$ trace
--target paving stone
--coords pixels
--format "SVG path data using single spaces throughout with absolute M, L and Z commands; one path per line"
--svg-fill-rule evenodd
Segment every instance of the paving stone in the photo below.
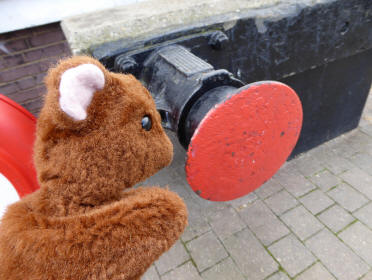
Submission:
M 341 156 L 343 154 L 337 155 L 335 152 L 328 157 L 324 163 L 325 167 L 334 174 L 338 175 L 346 171 L 355 167 L 352 163 Z
M 370 271 L 370 272 L 365 275 L 365 276 L 360 279 L 362 280 L 372 280 L 372 271 Z
M 191 195 L 195 195 L 187 183 L 185 179 L 185 175 L 181 176 L 174 170 L 178 168 L 174 160 L 170 166 L 164 168 L 147 179 L 145 181 L 138 184 L 135 186 L 167 186 L 171 191 L 175 192 L 184 199 L 188 199 Z M 183 166 L 185 164 L 182 164 L 182 169 L 184 169 Z
M 293 172 L 286 172 L 288 173 L 282 172 L 279 176 L 278 174 L 278 179 L 277 179 L 282 186 L 289 192 L 296 197 L 299 197 L 309 192 L 315 188 L 315 186 L 300 173 L 295 171 L 291 171 Z
M 195 224 L 187 226 L 181 238 L 183 242 L 187 242 L 207 232 L 211 230 L 211 229 L 207 222 L 205 220 L 203 223 L 199 224 Z
M 152 265 L 141 278 L 141 280 L 160 280 L 160 278 L 157 273 L 154 265 Z
M 372 134 L 368 133 L 368 129 L 366 130 L 363 128 L 370 126 L 371 124 L 371 122 L 364 116 L 362 116 L 362 118 L 360 120 L 358 129 L 368 135 L 371 136 L 371 135 Z
M 358 152 L 358 149 L 354 149 L 354 147 L 349 146 L 347 141 L 355 131 L 350 132 L 333 139 L 325 144 L 336 154 L 343 157 L 347 158 Z
M 208 232 L 203 235 L 187 243 L 186 245 L 199 271 L 202 271 L 209 267 L 213 266 L 215 264 L 228 256 L 228 255 L 221 243 L 218 240 L 212 232 Z
M 298 201 L 291 195 L 285 190 L 283 190 L 273 195 L 264 201 L 266 202 L 266 203 L 271 209 L 275 214 L 280 215 L 286 211 L 294 207 L 298 204 Z
M 264 199 L 282 190 L 283 189 L 283 185 L 282 187 L 279 182 L 272 178 L 273 179 L 271 179 L 254 191 L 261 199 Z
M 240 211 L 239 213 L 243 220 L 262 242 L 264 245 L 268 245 L 286 235 L 290 232 L 288 229 L 270 210 L 261 200 L 257 200 L 257 201 Z
M 227 207 L 223 209 L 215 212 L 209 215 L 209 222 L 214 231 L 217 235 L 219 238 L 223 239 L 242 229 L 246 226 L 234 209 L 230 207 Z
M 184 167 L 186 155 L 186 150 L 183 148 L 178 139 L 177 134 L 168 130 L 164 130 L 172 143 L 174 148 L 173 149 L 174 153 L 172 162 L 169 167 L 177 173 L 181 178 L 185 178 L 185 169 Z
M 347 228 L 339 234 L 339 237 L 348 245 L 361 257 L 370 265 L 372 265 L 372 231 L 358 221 Z
M 346 184 L 342 183 L 337 187 L 329 191 L 328 194 L 331 197 L 337 202 L 344 208 L 349 211 L 352 212 L 359 208 L 368 202 L 368 200 L 361 194 Z
M 195 194 L 191 197 L 191 200 L 197 205 L 196 209 L 198 211 L 195 211 L 199 216 L 202 215 L 207 218 L 209 214 L 223 209 L 229 206 L 226 202 L 210 201 L 206 200 Z
M 370 154 L 364 153 L 357 153 L 350 158 L 350 161 L 360 168 L 362 170 L 370 175 L 372 175 L 372 170 L 371 166 L 372 162 L 372 157 Z
M 171 249 L 160 257 L 155 263 L 156 266 L 160 275 L 161 275 L 175 268 L 181 264 L 187 261 L 190 257 L 185 249 L 183 244 L 179 241 L 177 241 L 171 248 Z
M 328 270 L 340 280 L 355 280 L 365 274 L 369 269 L 368 265 L 348 247 L 327 229 L 323 229 L 322 231 L 313 236 L 305 242 L 306 246 L 316 255 Z
M 188 262 L 170 272 L 162 276 L 161 275 L 161 280 L 202 280 L 193 264 L 190 262 Z
M 372 136 L 372 123 L 370 122 L 367 123 L 367 121 L 365 124 L 360 126 L 359 129 L 363 132 L 369 135 L 370 136 Z
M 169 166 L 164 168 L 150 177 L 145 180 L 145 181 L 138 184 L 138 185 L 143 186 L 167 186 L 171 185 L 170 183 L 175 180 L 175 174 Z
M 350 133 L 346 134 L 345 144 L 349 151 L 351 150 L 359 152 L 366 152 L 370 150 L 371 146 L 371 140 L 370 136 L 364 133 L 358 129 L 356 129 Z
M 255 192 L 252 192 L 247 195 L 242 197 L 228 202 L 227 204 L 231 205 L 233 207 L 238 210 L 247 207 L 247 205 L 252 203 L 256 200 L 258 199 L 258 198 Z
M 310 180 L 322 190 L 325 191 L 327 191 L 333 187 L 336 186 L 341 183 L 341 180 L 336 176 L 329 172 L 330 171 L 325 170 L 325 171 L 318 173 L 309 178 L 311 179 Z
M 185 202 L 187 206 L 188 210 L 188 222 L 189 224 L 185 230 L 181 238 L 184 242 L 186 242 L 195 238 L 211 230 L 211 229 L 208 222 L 206 217 L 204 216 L 204 212 L 201 206 L 193 200 L 188 198 Z
M 290 280 L 290 278 L 284 273 L 280 271 L 281 272 L 276 273 L 267 279 L 268 280 Z
M 295 163 L 292 162 L 294 162 L 293 158 L 292 160 L 288 161 L 285 162 L 280 168 L 273 176 L 272 179 L 279 181 L 277 180 L 283 177 L 286 177 L 288 174 L 293 173 Z
M 365 172 L 358 168 L 354 168 L 340 175 L 344 180 L 367 197 L 372 200 L 372 176 L 371 176 Z M 370 164 L 372 167 L 372 162 Z
M 190 196 L 195 195 L 188 184 L 187 183 L 184 178 L 180 178 L 177 176 L 178 177 L 171 181 L 170 181 L 166 184 L 169 188 L 171 191 L 176 192 L 179 196 L 185 200 L 187 200 Z
M 363 133 L 360 129 L 356 129 L 347 133 L 342 136 L 342 141 L 339 143 L 343 145 L 343 156 L 349 158 L 353 155 L 359 152 L 365 152 L 368 147 L 371 143 L 370 138 L 367 134 Z
M 333 151 L 329 148 L 327 144 L 323 144 L 316 147 L 305 153 L 312 157 L 316 158 L 324 164 L 330 158 L 335 155 Z
M 329 228 L 335 233 L 339 231 L 345 227 L 353 221 L 354 221 L 354 217 L 351 215 L 341 207 L 339 205 L 335 205 L 318 215 L 319 219 Z
M 224 280 L 228 279 L 237 280 L 243 280 L 245 279 L 241 273 L 238 269 L 236 265 L 232 260 L 231 258 L 228 258 L 202 273 L 202 278 L 205 280 Z
M 315 215 L 319 213 L 333 204 L 335 202 L 331 199 L 321 191 L 320 190 L 316 190 L 301 198 L 300 200 L 305 207 L 313 214 Z
M 316 261 L 315 257 L 311 254 L 307 248 L 292 234 L 287 236 L 270 246 L 268 249 L 289 275 L 293 277 L 299 273 L 304 270 Z
M 354 213 L 353 215 L 372 229 L 372 203 L 370 203 L 355 212 Z
M 295 168 L 303 175 L 306 176 L 310 176 L 314 174 L 319 172 L 325 168 L 322 164 L 322 162 L 317 159 L 317 158 L 307 154 L 304 154 L 299 157 L 293 160 L 295 164 Z
M 296 278 L 296 280 L 335 280 L 335 278 L 326 270 L 322 264 L 318 262 L 319 263 L 317 263 L 308 269 Z
M 323 225 L 307 210 L 302 206 L 299 206 L 282 215 L 281 218 L 292 230 L 302 241 L 309 237 L 323 228 Z
M 248 279 L 253 280 L 261 280 L 278 270 L 278 265 L 265 249 L 247 228 L 237 233 L 224 240 L 225 246 L 234 260 L 240 270 Z

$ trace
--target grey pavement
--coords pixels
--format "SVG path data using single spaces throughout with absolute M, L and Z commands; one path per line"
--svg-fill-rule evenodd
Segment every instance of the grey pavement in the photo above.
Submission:
M 352 131 L 317 147 L 286 163 L 274 177 L 254 192 L 246 196 L 230 202 L 214 202 L 203 200 L 190 190 L 185 178 L 184 164 L 185 152 L 173 135 L 169 134 L 175 147 L 175 156 L 172 164 L 141 185 L 167 185 L 184 199 L 189 209 L 189 225 L 180 240 L 151 267 L 142 279 L 149 280 L 226 280 L 285 280 L 289 279 L 306 280 L 326 280 L 330 279 L 361 280 L 372 280 L 372 95 L 368 100 L 359 127 Z

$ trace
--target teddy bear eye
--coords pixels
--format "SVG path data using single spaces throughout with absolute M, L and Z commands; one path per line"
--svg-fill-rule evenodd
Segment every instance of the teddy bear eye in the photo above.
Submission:
M 149 131 L 152 127 L 152 122 L 150 116 L 146 115 L 142 118 L 141 125 L 142 123 L 142 128 L 146 130 L 147 131 Z

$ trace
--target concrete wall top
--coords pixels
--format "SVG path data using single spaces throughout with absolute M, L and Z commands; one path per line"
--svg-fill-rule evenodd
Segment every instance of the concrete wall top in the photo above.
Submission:
M 128 39 L 132 38 L 139 39 L 149 36 L 154 36 L 163 34 L 168 31 L 183 28 L 186 26 L 202 26 L 214 22 L 230 22 L 225 25 L 225 29 L 231 28 L 236 20 L 241 17 L 247 15 L 255 19 L 257 28 L 261 32 L 266 32 L 265 21 L 275 21 L 285 17 L 297 15 L 303 8 L 314 5 L 326 2 L 331 2 L 336 0 L 221 0 L 149 0 L 147 1 L 127 5 L 92 13 L 85 14 L 68 18 L 62 21 L 62 27 L 71 48 L 73 54 L 89 53 L 89 48 L 94 45 L 125 38 Z
M 86 13 L 110 8 L 131 3 L 146 0 L 103 0 L 99 1 L 85 0 L 65 0 L 61 1 L 39 0 L 0 0 L 0 34 L 8 32 L 46 24 L 61 21 L 63 18 L 81 14 L 83 10 Z

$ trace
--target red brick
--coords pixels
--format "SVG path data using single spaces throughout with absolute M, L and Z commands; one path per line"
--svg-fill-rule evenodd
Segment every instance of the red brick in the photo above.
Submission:
M 34 27 L 32 30 L 33 33 L 36 34 L 42 33 L 44 32 L 57 31 L 61 31 L 61 28 L 59 23 L 53 23 L 51 24 L 44 25 L 42 26 Z
M 46 75 L 46 72 L 42 72 L 44 73 L 40 73 L 36 75 L 36 84 L 42 84 L 44 83 L 44 79 Z
M 28 78 L 21 79 L 16 82 L 19 88 L 22 90 L 34 87 L 36 84 L 36 78 L 34 77 L 26 77 Z
M 24 53 L 25 59 L 28 62 L 41 59 L 42 58 L 52 57 L 57 56 L 64 56 L 70 52 L 65 50 L 67 49 L 66 48 L 65 43 L 58 43 L 58 44 L 40 48 L 38 49 L 29 51 Z
M 14 83 L 10 83 L 12 84 L 8 84 L 1 86 L 0 87 L 0 94 L 2 94 L 6 95 L 14 93 L 18 91 L 18 86 Z
M 44 48 L 44 53 L 46 57 L 59 56 L 63 55 L 65 52 L 65 43 L 59 43 L 59 44 L 51 46 Z
M 16 54 L 18 55 L 13 55 L 5 56 L 0 58 L 0 69 L 4 69 L 13 67 L 19 65 L 23 64 L 24 62 L 24 58 L 23 60 L 22 54 Z
M 5 47 L 10 53 L 15 52 L 27 49 L 28 47 L 26 43 L 25 39 L 18 39 L 14 40 L 8 41 L 5 43 Z
M 39 49 L 30 51 L 24 53 L 25 61 L 28 62 L 41 59 L 43 56 L 43 51 L 42 49 Z
M 63 35 L 62 31 L 51 31 L 53 32 L 49 32 L 38 34 L 29 39 L 30 44 L 34 47 L 38 46 L 45 45 L 58 42 L 64 40 L 65 40 L 64 33 Z
M 32 33 L 32 28 L 28 28 L 30 29 L 24 29 L 16 31 L 9 32 L 1 34 L 0 35 L 0 39 L 1 41 L 5 41 L 11 39 L 22 37 L 26 37 L 31 35 Z
M 38 87 L 22 91 L 18 91 L 18 92 L 11 94 L 8 95 L 9 97 L 18 103 L 21 104 L 27 103 L 27 102 L 36 98 L 42 97 L 45 93 L 45 87 L 41 86 L 39 87 Z
M 65 41 L 64 44 L 63 49 L 65 54 L 71 55 L 71 50 L 69 45 L 67 41 Z
M 0 72 L 0 83 L 16 80 L 23 77 L 28 76 L 29 76 L 40 73 L 40 66 L 37 62 L 33 64 L 27 65 L 15 68 L 9 70 L 5 70 Z
M 50 68 L 55 66 L 56 64 L 62 57 L 52 57 L 39 62 L 41 72 L 45 72 Z
M 37 100 L 36 101 L 36 106 L 32 106 L 36 108 L 34 109 L 28 109 L 26 108 L 29 112 L 37 118 L 38 118 L 42 107 L 43 101 Z M 25 106 L 29 106 L 28 104 Z M 33 102 L 35 102 L 34 100 Z
M 6 95 L 23 105 L 34 114 L 38 114 L 42 106 L 45 89 L 43 81 L 47 70 L 57 62 L 61 58 L 70 55 L 71 52 L 58 22 L 43 26 L 2 34 L 0 34 L 0 40 L 12 53 L 19 52 L 19 53 L 10 55 L 6 54 L 0 50 L 0 84 L 3 83 L 0 87 L 0 92 Z M 22 64 L 30 63 L 26 65 Z
M 39 114 L 43 105 L 43 97 L 40 97 L 36 99 L 28 102 L 25 104 L 22 105 L 35 116 L 38 117 Z

